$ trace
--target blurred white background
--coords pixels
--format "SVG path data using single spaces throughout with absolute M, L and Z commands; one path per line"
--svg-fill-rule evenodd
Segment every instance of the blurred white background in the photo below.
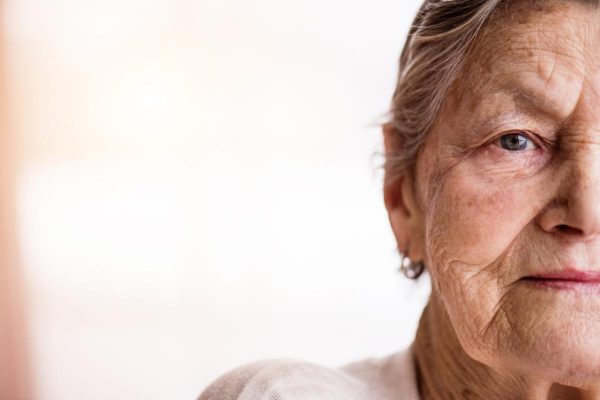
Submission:
M 17 142 L 17 204 L 34 396 L 42 400 L 194 399 L 208 383 L 232 367 L 261 358 L 296 357 L 333 366 L 365 357 L 384 355 L 401 349 L 412 341 L 418 317 L 428 294 L 428 281 L 409 282 L 397 272 L 399 261 L 381 196 L 381 158 L 372 156 L 382 150 L 378 123 L 383 122 L 394 87 L 398 56 L 420 1 L 144 0 L 7 0 L 4 4 L 4 37 L 14 138 Z

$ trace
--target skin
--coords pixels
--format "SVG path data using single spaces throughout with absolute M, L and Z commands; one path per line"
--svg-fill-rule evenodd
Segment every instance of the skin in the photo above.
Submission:
M 432 279 L 432 294 L 421 319 L 414 346 L 419 387 L 423 399 L 600 399 L 600 293 L 550 289 L 533 286 L 525 278 L 534 274 L 569 269 L 600 271 L 600 9 L 577 1 L 548 1 L 539 3 L 519 2 L 502 11 L 484 32 L 468 60 L 460 86 L 454 86 L 417 159 L 414 174 L 406 174 L 383 190 L 391 224 L 400 250 L 409 248 L 410 259 L 424 262 Z M 526 148 L 518 151 L 502 148 L 501 136 L 515 133 L 528 140 Z M 384 128 L 386 151 L 398 146 L 389 127 Z

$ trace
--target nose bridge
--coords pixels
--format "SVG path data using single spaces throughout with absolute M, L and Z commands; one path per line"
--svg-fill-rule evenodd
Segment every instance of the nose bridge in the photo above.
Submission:
M 586 140 L 569 147 L 569 159 L 565 164 L 567 168 L 562 175 L 561 184 L 562 190 L 561 196 L 566 199 L 567 209 L 567 219 L 566 224 L 581 231 L 587 236 L 600 234 L 600 140 L 590 141 Z

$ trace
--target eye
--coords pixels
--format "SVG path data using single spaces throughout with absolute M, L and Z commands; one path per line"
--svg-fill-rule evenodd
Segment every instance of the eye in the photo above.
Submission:
M 511 133 L 500 136 L 500 138 L 496 140 L 496 145 L 506 150 L 511 151 L 518 151 L 538 149 L 538 145 L 533 142 L 529 137 L 529 136 L 523 133 Z

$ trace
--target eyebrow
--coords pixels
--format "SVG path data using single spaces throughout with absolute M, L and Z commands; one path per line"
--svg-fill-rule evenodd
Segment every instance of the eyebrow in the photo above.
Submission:
M 543 91 L 532 87 L 528 87 L 519 81 L 515 82 L 513 81 L 504 86 L 501 91 L 511 96 L 517 109 L 521 111 L 526 110 L 535 114 L 541 114 L 555 121 L 561 121 L 565 119 L 569 116 L 570 112 L 565 109 L 564 98 L 557 95 L 549 91 Z
M 553 119 L 562 119 L 566 116 L 563 116 L 557 104 L 560 100 L 550 98 L 549 96 L 531 92 L 526 90 L 515 90 L 511 93 L 514 101 L 517 106 L 517 108 L 531 110 L 541 113 Z
M 502 95 L 504 104 L 512 103 L 515 107 L 507 112 L 498 112 L 479 120 L 472 128 L 471 132 L 478 137 L 483 132 L 490 133 L 490 131 L 500 129 L 505 126 L 510 126 L 516 123 L 515 116 L 519 115 L 539 119 L 545 120 L 548 122 L 554 121 L 560 124 L 566 116 L 562 116 L 557 105 L 560 100 L 549 98 L 547 94 L 541 93 L 533 88 L 528 88 L 518 82 L 513 81 L 498 88 L 492 93 Z M 487 102 L 485 96 L 479 98 L 479 107 Z M 467 143 L 471 144 L 470 139 Z
M 565 98 L 552 91 L 538 87 L 531 80 L 522 78 L 512 79 L 502 82 L 490 82 L 490 86 L 478 92 L 474 107 L 470 108 L 475 114 L 479 114 L 473 121 L 464 138 L 465 142 L 460 146 L 467 147 L 475 146 L 473 139 L 478 140 L 484 134 L 490 134 L 494 131 L 517 125 L 521 122 L 528 123 L 523 118 L 533 119 L 544 125 L 562 125 L 573 112 L 565 104 Z M 478 110 L 482 110 L 491 98 L 497 95 L 503 99 L 497 104 L 511 105 L 511 109 L 497 109 L 490 113 L 481 114 Z

